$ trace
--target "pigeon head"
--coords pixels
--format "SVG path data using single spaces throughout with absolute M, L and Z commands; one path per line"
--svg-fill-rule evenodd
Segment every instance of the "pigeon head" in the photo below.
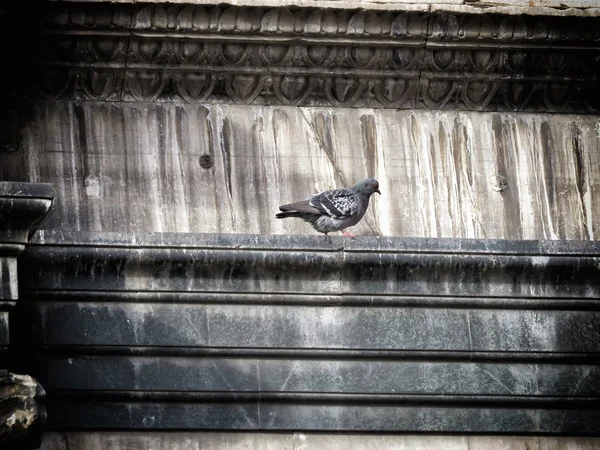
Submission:
M 359 181 L 354 188 L 356 192 L 365 195 L 370 195 L 376 192 L 381 195 L 381 193 L 379 190 L 379 184 L 377 180 L 373 178 L 366 178 L 366 179 Z

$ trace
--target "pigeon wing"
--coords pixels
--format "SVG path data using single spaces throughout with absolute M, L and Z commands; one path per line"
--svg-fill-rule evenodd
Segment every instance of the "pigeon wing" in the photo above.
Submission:
M 356 193 L 350 189 L 335 189 L 337 190 L 326 191 L 312 196 L 308 199 L 309 205 L 315 208 L 325 215 L 338 219 L 343 219 L 354 215 L 357 213 L 359 201 Z

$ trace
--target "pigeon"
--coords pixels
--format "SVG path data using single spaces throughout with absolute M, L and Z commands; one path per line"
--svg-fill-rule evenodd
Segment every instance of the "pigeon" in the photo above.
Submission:
M 362 219 L 368 207 L 370 196 L 376 192 L 380 194 L 378 181 L 373 178 L 367 178 L 360 181 L 353 187 L 324 191 L 310 196 L 305 200 L 294 203 L 278 206 L 281 212 L 276 214 L 276 218 L 281 219 L 291 217 L 297 217 L 311 224 L 315 230 L 325 234 L 335 231 L 341 231 L 344 236 L 355 237 L 355 235 L 345 232 L 344 229 L 355 225 Z

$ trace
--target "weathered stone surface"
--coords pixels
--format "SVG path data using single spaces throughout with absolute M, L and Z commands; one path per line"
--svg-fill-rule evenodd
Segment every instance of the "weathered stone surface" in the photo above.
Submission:
M 52 2 L 44 28 L 44 55 L 47 68 L 37 88 L 47 98 L 104 101 L 178 101 L 201 104 L 213 102 L 299 106 L 367 107 L 401 109 L 444 109 L 504 111 L 599 112 L 596 93 L 598 85 L 596 50 L 599 37 L 596 19 L 569 15 L 592 16 L 599 8 L 558 14 L 561 18 L 542 17 L 544 8 L 524 8 L 508 5 L 484 12 L 471 4 L 404 8 L 410 11 L 370 10 L 343 2 L 329 2 L 327 10 L 307 1 L 299 9 L 278 4 L 273 8 L 218 5 L 97 4 Z
M 600 444 L 600 438 L 544 437 L 478 436 L 464 437 L 457 436 L 387 435 L 380 436 L 360 434 L 294 433 L 225 433 L 215 432 L 153 433 L 97 432 L 47 433 L 41 450 L 104 450 L 108 441 L 116 448 L 151 448 L 159 450 L 197 450 L 203 448 L 244 448 L 261 450 L 273 446 L 279 449 L 292 449 L 296 450 L 321 449 L 344 450 L 350 448 L 358 450 L 379 449 L 408 449 L 419 448 L 451 450 L 512 450 L 516 449 L 547 450 L 569 449 L 574 450 L 595 450 Z
M 340 431 L 429 432 L 444 432 L 453 431 L 467 433 L 477 430 L 484 433 L 505 432 L 510 429 L 512 433 L 555 433 L 595 435 L 600 418 L 597 410 L 577 409 L 474 408 L 466 407 L 404 406 L 404 402 L 390 405 L 356 405 L 353 398 L 349 397 L 341 405 L 261 401 L 254 399 L 251 403 L 195 402 L 175 402 L 153 403 L 143 402 L 123 403 L 108 399 L 104 402 L 96 400 L 94 407 L 87 403 L 80 403 L 73 399 L 73 403 L 59 403 L 51 410 L 62 419 L 53 426 L 68 424 L 70 428 L 89 429 L 94 424 L 100 428 L 121 429 L 137 428 L 158 430 L 163 429 L 206 429 L 255 430 L 273 429 L 290 431 L 300 429 L 320 431 L 336 430 Z M 52 414 L 48 417 L 52 424 Z
M 41 439 L 41 432 L 46 420 L 46 414 L 45 407 L 38 402 L 45 398 L 45 391 L 34 379 L 27 375 L 19 375 L 10 373 L 0 368 L 0 449 L 5 450 L 27 449 L 40 447 Z
M 482 362 L 389 360 L 385 361 L 342 359 L 278 359 L 196 357 L 120 356 L 95 356 L 50 357 L 40 363 L 40 375 L 45 381 L 47 389 L 66 391 L 90 390 L 111 391 L 170 391 L 175 385 L 179 391 L 226 392 L 266 392 L 388 394 L 472 395 L 570 396 L 600 397 L 600 368 L 592 364 L 571 364 Z
M 405 449 L 427 448 L 433 450 L 514 450 L 518 449 L 543 450 L 592 450 L 600 447 L 600 438 L 546 437 L 476 436 L 412 435 L 396 435 L 305 433 L 260 433 L 182 432 L 175 433 L 147 432 L 142 433 L 130 432 L 71 432 L 67 433 L 46 433 L 41 450 L 105 450 L 107 443 L 117 448 L 150 448 L 158 450 L 197 450 L 205 448 L 239 448 L 261 450 L 268 448 L 303 450 L 323 449 L 338 450 Z
M 0 301 L 0 356 L 8 350 L 9 338 L 9 312 L 13 305 L 12 302 L 8 304 Z
M 55 183 L 58 194 L 53 214 L 44 227 L 50 229 L 96 231 L 150 231 L 285 234 L 315 234 L 311 227 L 299 220 L 274 220 L 278 205 L 319 190 L 351 184 L 367 175 L 378 178 L 383 195 L 374 199 L 364 220 L 355 229 L 356 233 L 383 236 L 526 239 L 596 239 L 600 225 L 600 207 L 598 118 L 593 116 L 525 115 L 348 109 L 102 103 L 40 103 L 35 122 L 25 130 L 23 151 L 4 155 L 0 178 L 27 181 L 50 181 Z M 201 167 L 198 160 L 209 154 L 215 163 L 208 170 Z
M 58 232 L 40 231 L 19 262 L 29 270 L 22 277 L 28 301 L 21 308 L 22 339 L 36 356 L 36 373 L 52 393 L 50 427 L 68 429 L 193 429 L 448 432 L 480 432 L 594 434 L 599 422 L 600 373 L 594 362 L 600 354 L 600 248 L 596 242 L 565 242 L 364 238 L 285 236 Z

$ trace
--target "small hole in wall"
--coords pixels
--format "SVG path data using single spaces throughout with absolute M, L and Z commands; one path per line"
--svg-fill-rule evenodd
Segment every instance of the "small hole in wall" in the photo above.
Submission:
M 208 154 L 203 154 L 205 155 L 200 156 L 199 161 L 200 166 L 205 169 L 209 169 L 213 166 L 214 162 L 212 155 Z

